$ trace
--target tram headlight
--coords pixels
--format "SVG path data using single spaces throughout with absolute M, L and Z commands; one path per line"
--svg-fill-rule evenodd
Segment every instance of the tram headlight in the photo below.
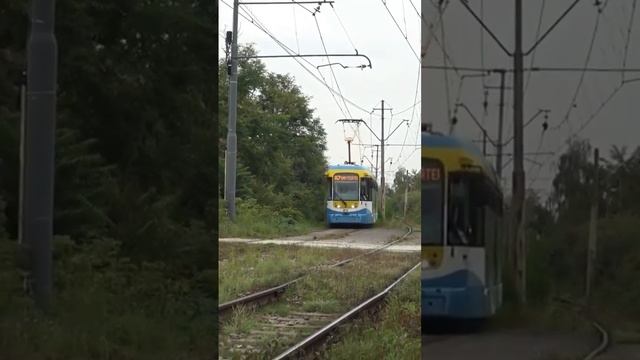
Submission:
M 353 204 L 352 203 L 351 208 L 355 208 L 356 206 L 357 205 Z
M 341 205 L 339 204 L 335 206 L 338 208 L 341 208 Z

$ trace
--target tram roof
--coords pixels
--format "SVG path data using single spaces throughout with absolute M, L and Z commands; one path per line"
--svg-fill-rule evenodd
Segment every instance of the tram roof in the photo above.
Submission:
M 365 166 L 353 164 L 339 164 L 337 165 L 329 165 L 326 170 L 327 176 L 333 176 L 333 174 L 343 171 L 353 172 L 361 176 L 373 176 L 369 168 Z
M 337 165 L 330 165 L 328 166 L 328 170 L 358 170 L 369 171 L 369 168 L 366 167 L 361 165 L 351 164 L 341 164 Z
M 422 132 L 422 147 L 444 149 L 457 150 L 465 152 L 472 155 L 479 160 L 481 164 L 490 175 L 495 178 L 496 174 L 492 164 L 489 163 L 478 147 L 467 141 L 453 136 L 435 133 Z

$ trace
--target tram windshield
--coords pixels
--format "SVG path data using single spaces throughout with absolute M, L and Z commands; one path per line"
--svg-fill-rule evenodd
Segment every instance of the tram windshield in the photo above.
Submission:
M 333 179 L 333 201 L 355 201 L 359 200 L 359 179 L 357 174 L 347 173 L 343 173 L 339 174 L 336 174 Z
M 421 241 L 422 245 L 439 245 L 443 244 L 443 202 L 444 172 L 442 164 L 438 161 L 433 159 L 422 159 L 422 166 L 421 210 L 422 222 L 422 237 Z

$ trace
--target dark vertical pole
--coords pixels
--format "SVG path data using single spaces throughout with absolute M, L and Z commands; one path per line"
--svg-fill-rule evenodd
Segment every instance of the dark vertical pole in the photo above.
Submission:
M 49 308 L 52 292 L 52 257 L 54 166 L 57 70 L 57 45 L 54 33 L 55 7 L 55 0 L 33 0 L 30 17 L 31 29 L 27 46 L 27 118 L 25 132 L 25 150 L 24 233 L 24 239 L 30 250 L 32 262 L 34 295 L 37 305 L 46 312 Z
M 498 128 L 498 145 L 496 161 L 496 170 L 498 179 L 502 182 L 502 163 L 503 141 L 503 121 L 504 99 L 505 77 L 505 73 L 504 69 L 499 71 L 501 79 L 500 82 L 500 102 L 499 106 L 500 108 Z
M 351 164 L 351 152 L 350 150 L 351 140 L 347 140 L 348 146 L 348 163 Z
M 379 152 L 378 145 L 376 145 L 376 162 L 375 171 L 376 181 L 378 178 L 378 168 L 379 170 L 378 158 Z
M 20 109 L 21 113 L 20 120 L 20 150 L 19 159 L 20 163 L 19 186 L 19 199 L 18 222 L 18 243 L 23 245 L 24 239 L 24 208 L 24 182 L 25 160 L 25 137 L 26 115 L 26 71 L 23 71 L 21 75 L 20 90 Z
M 236 214 L 235 200 L 236 184 L 236 173 L 237 141 L 236 129 L 237 117 L 237 83 L 238 79 L 237 64 L 237 59 L 238 47 L 237 43 L 238 15 L 238 9 L 239 5 L 238 0 L 234 0 L 233 5 L 233 23 L 231 51 L 230 61 L 231 61 L 229 80 L 229 104 L 227 145 L 225 160 L 226 161 L 225 168 L 226 172 L 225 177 L 225 198 L 230 219 L 234 222 Z
M 482 129 L 483 135 L 483 155 L 486 156 L 486 151 L 487 135 L 486 130 Z
M 526 248 L 524 241 L 522 224 L 523 212 L 525 178 L 523 162 L 523 65 L 522 38 L 522 0 L 515 0 L 515 42 L 514 65 L 514 162 L 513 179 L 512 202 L 513 226 L 512 230 L 514 243 L 516 246 L 516 276 L 518 297 L 519 303 L 526 304 Z
M 383 221 L 385 218 L 385 162 L 384 143 L 385 139 L 384 132 L 384 100 L 381 100 L 381 111 L 382 115 L 381 120 L 381 175 L 381 214 Z
M 590 218 L 590 224 L 588 241 L 587 262 L 586 294 L 587 301 L 589 304 L 593 278 L 593 271 L 595 262 L 597 245 L 597 231 L 598 213 L 599 191 L 599 151 L 596 147 L 594 150 L 594 164 L 595 170 L 593 184 L 591 209 Z

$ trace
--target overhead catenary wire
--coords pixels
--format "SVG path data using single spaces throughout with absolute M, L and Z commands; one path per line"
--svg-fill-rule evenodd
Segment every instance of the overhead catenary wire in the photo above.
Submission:
M 455 64 L 453 60 L 447 52 L 443 45 L 434 34 L 433 28 L 439 25 L 442 20 L 444 12 L 438 14 L 438 18 L 435 24 L 429 24 L 424 18 L 413 3 L 413 1 L 409 0 L 410 3 L 416 14 L 421 20 L 421 22 L 431 30 L 428 37 L 425 42 L 425 47 L 424 51 L 428 53 L 428 50 L 430 46 L 432 41 L 435 41 L 438 46 L 444 53 L 447 60 L 451 65 L 457 76 L 460 76 L 459 72 L 456 68 Z M 445 10 L 448 3 L 448 2 L 445 5 Z M 438 8 L 437 7 L 434 3 L 434 7 Z
M 342 92 L 336 77 L 332 66 L 329 66 L 330 71 L 339 93 L 343 101 L 345 109 L 349 117 L 352 118 L 351 112 L 350 111 L 342 94 Z M 321 30 L 320 29 L 319 24 L 315 15 L 313 15 L 313 16 L 323 48 L 325 54 L 327 54 L 327 63 L 331 63 L 329 58 L 328 53 Z
M 442 46 L 441 46 L 443 58 L 445 65 L 447 65 L 446 48 L 445 32 L 444 23 L 444 9 L 442 8 L 442 4 L 441 2 L 438 8 L 440 20 L 440 25 L 442 42 Z M 449 83 L 448 72 L 444 72 L 445 86 L 445 90 L 447 105 L 447 113 L 448 119 L 451 119 L 451 107 L 450 92 Z
M 481 67 L 485 68 L 485 63 L 484 42 L 484 32 L 482 28 L 482 26 L 480 26 L 480 53 Z M 480 17 L 483 22 L 484 20 L 484 0 L 480 0 Z M 483 87 L 486 87 L 486 80 L 483 76 L 481 80 Z M 455 101 L 458 103 L 459 99 Z
M 637 0 L 633 0 L 632 3 L 632 9 L 630 13 L 629 25 L 628 26 L 627 33 L 627 37 L 625 43 L 622 67 L 626 69 L 626 65 L 628 56 L 628 52 L 633 26 L 635 14 Z M 625 74 L 623 71 L 621 74 L 621 81 L 625 81 Z
M 241 16 L 267 35 L 281 48 L 289 55 L 293 55 L 296 53 L 265 28 L 254 15 L 244 14 L 240 13 L 239 15 Z M 296 58 L 292 58 L 310 75 L 324 86 L 333 94 L 339 95 L 338 92 L 327 84 L 326 80 L 323 81 L 301 62 L 302 60 L 314 68 L 316 68 L 314 64 L 304 58 Z M 369 113 L 369 111 L 346 97 L 343 97 L 344 100 L 359 110 L 365 113 Z M 224 0 L 219 0 L 229 8 L 234 8 Z
M 412 111 L 411 117 L 406 129 L 405 136 L 403 142 L 405 145 L 409 130 L 409 129 L 414 120 L 415 110 L 416 106 L 415 105 L 417 102 L 417 96 L 419 88 L 421 76 L 421 66 L 419 66 L 418 71 L 418 73 L 416 77 L 416 84 L 414 96 L 414 105 L 411 107 Z M 402 155 L 404 148 L 405 147 L 401 148 L 400 152 L 398 156 L 398 162 Z
M 334 7 L 333 4 L 330 4 L 333 11 L 341 26 L 349 41 L 354 49 L 354 50 L 356 53 L 358 52 L 356 47 L 344 25 Z
M 546 0 L 542 0 L 542 1 L 539 14 L 537 27 L 536 32 L 535 39 L 538 39 L 540 35 L 541 27 L 544 15 Z M 526 93 L 530 83 L 530 79 L 532 74 L 530 71 L 527 75 L 527 78 L 525 82 L 524 92 Z M 530 67 L 533 67 L 535 59 L 536 51 L 537 49 L 532 52 L 530 62 Z
M 296 11 L 295 12 L 296 8 L 294 7 L 292 7 L 293 16 L 294 20 L 294 29 L 295 33 L 296 41 L 297 46 L 298 54 L 300 54 L 300 48 L 298 34 L 297 28 Z
M 564 117 L 560 123 L 551 129 L 556 130 L 560 128 L 565 124 L 569 122 L 569 118 L 573 110 L 576 106 L 577 97 L 581 89 L 587 71 L 582 71 L 577 85 L 575 89 L 574 93 Z M 585 69 L 588 67 L 591 57 L 593 49 L 599 28 L 600 21 L 602 12 L 598 12 L 596 16 L 596 20 L 594 26 L 588 50 L 584 64 Z
M 418 61 L 419 62 L 421 62 L 420 58 L 417 54 L 410 42 L 408 40 L 407 34 L 403 33 L 401 28 L 400 27 L 400 26 L 391 12 L 386 3 L 386 0 L 381 0 L 382 3 L 398 29 L 398 30 L 407 43 L 412 52 Z

